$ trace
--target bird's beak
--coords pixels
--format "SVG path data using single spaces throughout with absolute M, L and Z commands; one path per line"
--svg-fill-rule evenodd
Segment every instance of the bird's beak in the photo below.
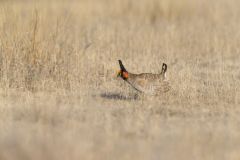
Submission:
M 117 73 L 117 77 L 120 77 L 121 75 L 121 71 L 120 69 Z

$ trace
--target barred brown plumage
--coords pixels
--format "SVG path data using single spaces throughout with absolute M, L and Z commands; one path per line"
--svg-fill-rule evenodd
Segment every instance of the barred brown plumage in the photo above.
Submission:
M 118 73 L 118 77 L 120 77 L 128 83 L 136 90 L 145 94 L 150 95 L 159 95 L 170 90 L 170 85 L 166 78 L 167 65 L 164 62 L 163 64 L 161 73 L 157 74 L 150 73 L 146 73 L 136 74 L 128 72 L 122 63 L 121 59 L 120 61 L 119 59 L 120 70 Z

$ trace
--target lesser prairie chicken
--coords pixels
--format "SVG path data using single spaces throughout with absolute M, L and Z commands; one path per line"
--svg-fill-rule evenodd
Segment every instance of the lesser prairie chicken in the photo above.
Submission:
M 161 73 L 157 74 L 150 73 L 146 73 L 136 74 L 128 72 L 122 63 L 121 59 L 120 61 L 119 59 L 120 70 L 118 73 L 118 77 L 120 77 L 129 84 L 136 90 L 145 94 L 150 95 L 159 95 L 170 90 L 170 86 L 168 81 L 166 79 L 167 64 L 163 63 Z

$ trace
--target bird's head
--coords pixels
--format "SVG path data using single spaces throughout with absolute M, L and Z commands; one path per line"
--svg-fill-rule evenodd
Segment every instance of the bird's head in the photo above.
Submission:
M 119 61 L 120 69 L 117 74 L 117 77 L 121 77 L 122 79 L 127 80 L 129 76 L 129 73 L 128 72 L 123 65 L 121 60 L 117 60 Z

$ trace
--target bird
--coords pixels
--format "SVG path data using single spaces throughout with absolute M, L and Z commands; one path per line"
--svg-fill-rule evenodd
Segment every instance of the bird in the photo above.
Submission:
M 137 91 L 144 94 L 149 95 L 155 96 L 160 95 L 170 90 L 170 85 L 167 79 L 166 78 L 167 64 L 163 63 L 162 66 L 162 70 L 161 72 L 157 74 L 149 73 L 144 73 L 136 74 L 128 72 L 124 66 L 121 60 L 118 60 L 120 66 L 120 70 L 118 72 L 117 77 L 120 77 L 125 81 L 133 88 Z

